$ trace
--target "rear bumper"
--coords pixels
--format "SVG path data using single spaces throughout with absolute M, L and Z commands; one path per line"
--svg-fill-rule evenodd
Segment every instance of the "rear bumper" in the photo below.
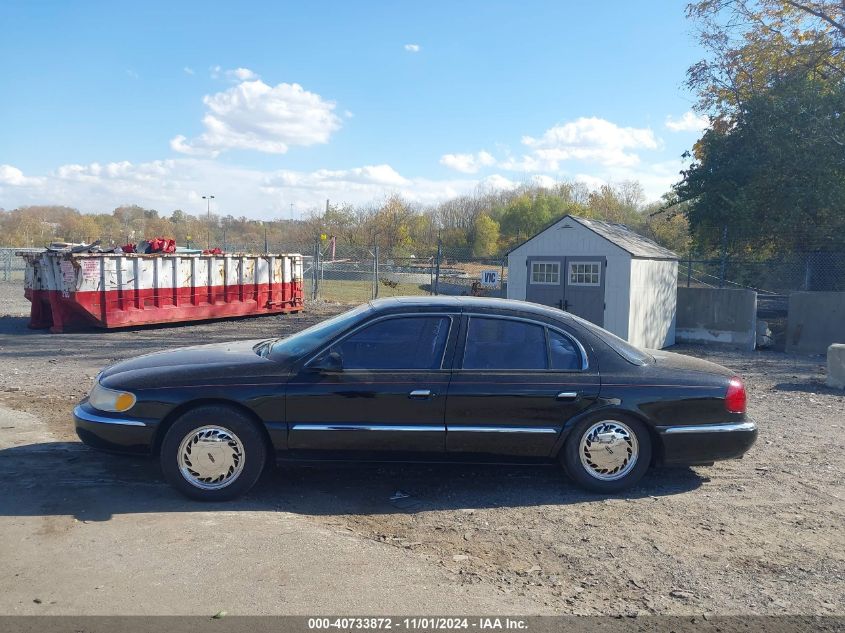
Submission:
M 720 460 L 739 458 L 753 445 L 757 438 L 758 432 L 756 424 L 750 420 L 736 423 L 700 425 L 672 426 L 657 427 L 663 446 L 663 464 L 705 464 Z
M 81 441 L 94 448 L 112 452 L 146 454 L 150 452 L 158 421 L 134 418 L 101 412 L 93 408 L 86 402 L 82 402 L 73 409 L 74 420 L 76 432 Z

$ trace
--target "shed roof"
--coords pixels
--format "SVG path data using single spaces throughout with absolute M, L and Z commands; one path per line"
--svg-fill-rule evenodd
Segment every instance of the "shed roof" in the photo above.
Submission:
M 566 215 L 512 249 L 508 253 L 513 252 L 528 242 L 567 219 L 572 219 L 630 254 L 635 258 L 654 259 L 668 259 L 675 260 L 680 259 L 676 253 L 639 234 L 626 225 L 585 218 L 572 215 Z

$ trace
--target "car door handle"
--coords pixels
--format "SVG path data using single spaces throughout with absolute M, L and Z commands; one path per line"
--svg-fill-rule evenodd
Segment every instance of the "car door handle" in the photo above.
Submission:
M 414 390 L 409 393 L 408 397 L 411 399 L 427 399 L 433 396 L 432 392 L 428 389 L 417 389 L 419 390 Z
M 573 401 L 577 399 L 579 395 L 577 392 L 561 392 L 556 395 L 556 400 L 561 401 Z

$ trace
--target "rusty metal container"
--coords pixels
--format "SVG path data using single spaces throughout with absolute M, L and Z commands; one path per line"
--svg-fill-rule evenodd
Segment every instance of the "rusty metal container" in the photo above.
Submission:
M 77 253 L 45 251 L 39 253 L 19 252 L 27 263 L 25 274 L 25 295 L 31 302 L 30 328 L 50 328 L 51 332 L 62 332 L 66 326 L 93 326 L 109 328 L 267 314 L 297 312 L 303 310 L 302 259 L 301 254 L 234 254 L 230 255 Z

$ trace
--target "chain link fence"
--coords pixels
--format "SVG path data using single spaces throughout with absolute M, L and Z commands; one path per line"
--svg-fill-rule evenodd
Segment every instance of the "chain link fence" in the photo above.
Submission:
M 436 253 L 398 256 L 384 253 L 379 247 L 364 248 L 316 244 L 310 254 L 301 249 L 305 256 L 304 277 L 306 298 L 342 303 L 359 303 L 383 297 L 423 295 L 505 296 L 507 267 L 502 258 L 478 258 L 465 251 L 439 248 Z
M 698 259 L 688 256 L 680 261 L 678 285 L 689 287 L 744 288 L 752 289 L 762 294 L 780 295 L 795 291 L 845 291 L 845 253 L 827 252 L 808 252 L 794 254 L 780 258 L 758 261 L 725 259 Z
M 339 303 L 356 304 L 376 299 L 395 296 L 452 295 L 506 297 L 507 263 L 504 257 L 483 258 L 473 255 L 469 249 L 439 247 L 428 252 L 421 250 L 413 254 L 396 254 L 376 245 L 368 246 L 343 245 L 328 239 L 306 244 L 290 244 L 268 243 L 266 247 L 268 252 L 303 254 L 303 273 L 305 299 Z M 265 252 L 264 244 L 227 244 L 227 252 Z
M 40 252 L 44 250 L 40 248 L 28 248 L 0 247 L 0 280 L 7 282 L 14 281 L 23 281 L 26 267 L 26 261 L 15 253 L 24 251 L 31 252 Z

